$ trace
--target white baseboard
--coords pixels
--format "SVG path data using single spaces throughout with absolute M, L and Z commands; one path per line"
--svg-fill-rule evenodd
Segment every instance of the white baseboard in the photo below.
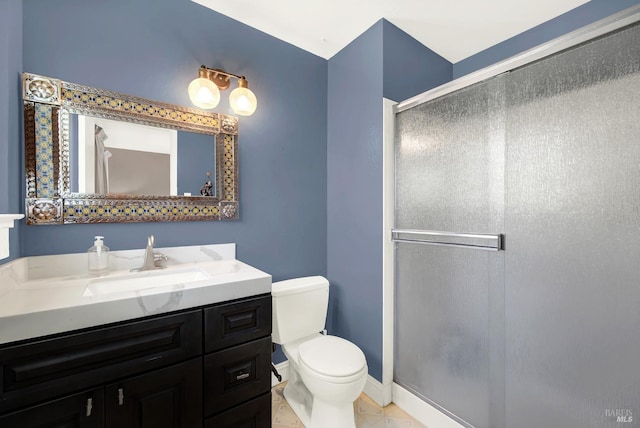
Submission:
M 392 384 L 386 385 L 386 386 L 370 375 L 368 375 L 367 381 L 365 385 L 364 392 L 366 395 L 376 402 L 379 406 L 384 407 L 392 402 Z
M 272 372 L 271 376 L 271 383 L 272 387 L 280 383 L 288 381 L 289 377 L 289 364 L 288 359 L 280 363 L 275 364 L 276 371 L 281 375 L 282 379 L 283 380 L 279 381 Z
M 367 380 L 363 392 L 380 406 L 383 407 L 384 397 L 384 389 L 382 383 L 377 380 L 370 375 L 367 375 Z
M 464 428 L 463 426 L 439 410 L 417 397 L 406 389 L 393 382 L 392 388 L 393 398 L 393 402 L 403 410 L 421 423 L 431 428 Z

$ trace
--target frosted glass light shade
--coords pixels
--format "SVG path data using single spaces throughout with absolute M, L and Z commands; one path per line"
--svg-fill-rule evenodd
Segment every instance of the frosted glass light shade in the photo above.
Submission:
M 255 111 L 257 107 L 257 99 L 252 91 L 245 87 L 238 87 L 232 91 L 229 97 L 230 105 L 234 112 L 239 115 L 246 116 L 252 115 Z
M 220 92 L 216 84 L 206 78 L 200 77 L 195 79 L 189 84 L 188 91 L 191 102 L 198 107 L 204 109 L 211 109 L 217 106 L 220 100 Z

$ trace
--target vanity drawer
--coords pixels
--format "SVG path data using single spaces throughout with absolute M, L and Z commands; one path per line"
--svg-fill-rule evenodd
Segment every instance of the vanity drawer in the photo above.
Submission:
M 0 412 L 6 411 L 80 390 L 127 376 L 182 361 L 202 353 L 202 311 L 197 310 L 188 312 L 131 322 L 125 324 L 88 330 L 56 337 L 38 340 L 0 348 Z
M 266 393 L 261 396 L 224 412 L 205 421 L 204 428 L 250 428 L 271 427 L 271 393 Z
M 205 415 L 213 415 L 262 394 L 270 391 L 271 381 L 270 373 L 271 355 L 271 337 L 267 337 L 251 342 L 206 355 L 204 359 L 204 397 Z
M 204 312 L 205 333 L 205 352 L 215 351 L 262 337 L 270 335 L 272 315 L 271 296 L 268 295 L 239 302 L 224 304 L 206 308 Z

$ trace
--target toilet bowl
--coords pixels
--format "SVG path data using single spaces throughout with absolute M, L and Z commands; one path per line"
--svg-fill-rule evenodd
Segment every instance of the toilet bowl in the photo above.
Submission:
M 368 369 L 364 353 L 354 344 L 342 338 L 318 333 L 324 328 L 328 298 L 328 281 L 322 277 L 307 277 L 274 283 L 272 288 L 274 324 L 273 341 L 282 345 L 283 351 L 289 362 L 289 381 L 284 390 L 284 395 L 292 409 L 307 428 L 355 428 L 353 403 L 362 392 L 366 382 Z

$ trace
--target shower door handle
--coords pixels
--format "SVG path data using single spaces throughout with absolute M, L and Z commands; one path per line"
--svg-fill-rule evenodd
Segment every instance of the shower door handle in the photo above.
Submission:
M 391 229 L 392 242 L 411 243 L 467 248 L 496 251 L 503 250 L 504 236 L 501 234 L 481 234 L 459 233 L 441 231 L 421 230 L 413 230 Z

